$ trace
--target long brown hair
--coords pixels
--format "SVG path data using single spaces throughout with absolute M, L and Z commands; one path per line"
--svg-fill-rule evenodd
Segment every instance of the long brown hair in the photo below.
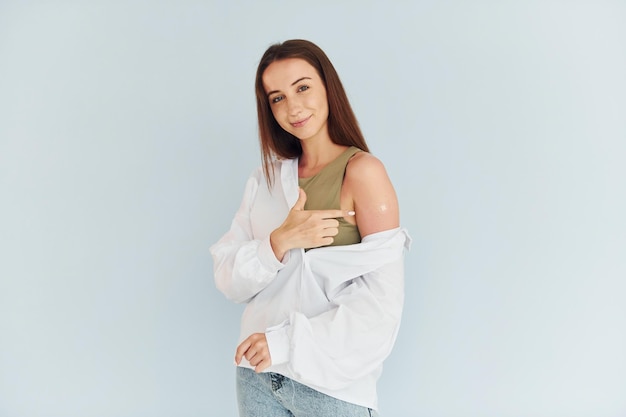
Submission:
M 255 85 L 259 128 L 259 135 L 264 174 L 270 187 L 273 182 L 273 167 L 272 162 L 274 158 L 296 158 L 302 155 L 302 149 L 299 139 L 282 129 L 273 116 L 267 95 L 263 86 L 262 77 L 268 66 L 273 62 L 289 58 L 301 58 L 315 68 L 325 86 L 327 94 L 329 113 L 327 124 L 330 138 L 336 144 L 357 147 L 369 153 L 368 148 L 337 72 L 326 54 L 315 44 L 306 40 L 295 39 L 271 45 L 265 52 L 261 59 L 257 69 Z

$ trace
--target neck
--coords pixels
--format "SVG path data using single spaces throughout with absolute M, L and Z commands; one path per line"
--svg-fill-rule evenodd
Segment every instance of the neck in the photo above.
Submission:
M 308 176 L 313 175 L 339 156 L 343 152 L 347 149 L 347 146 L 334 144 L 329 138 L 326 140 L 310 140 L 310 139 L 301 141 L 302 145 L 302 154 L 299 159 L 299 168 L 301 176 Z

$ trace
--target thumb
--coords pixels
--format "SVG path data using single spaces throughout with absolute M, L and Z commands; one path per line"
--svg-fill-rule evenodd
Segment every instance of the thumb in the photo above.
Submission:
M 305 191 L 301 188 L 299 188 L 299 195 L 298 199 L 294 205 L 292 209 L 295 210 L 300 210 L 298 211 L 304 210 L 304 208 L 307 198 Z

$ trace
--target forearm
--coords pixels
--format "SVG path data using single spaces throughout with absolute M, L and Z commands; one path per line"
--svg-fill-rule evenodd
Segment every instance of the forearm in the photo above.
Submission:
M 269 284 L 275 278 L 277 273 L 284 265 L 275 258 L 268 238 L 263 240 L 253 240 L 245 242 L 219 242 L 210 249 L 214 262 L 214 275 L 217 288 L 229 299 L 238 303 L 246 302 Z
M 214 263 L 214 277 L 217 288 L 224 293 L 227 298 L 238 303 L 246 302 L 260 291 L 274 279 L 278 270 L 284 266 L 274 254 L 268 237 L 260 238 L 255 236 L 250 218 L 253 202 L 257 193 L 259 185 L 258 174 L 252 175 L 247 182 L 241 204 L 232 222 L 229 230 L 218 242 L 211 246 L 210 250 Z

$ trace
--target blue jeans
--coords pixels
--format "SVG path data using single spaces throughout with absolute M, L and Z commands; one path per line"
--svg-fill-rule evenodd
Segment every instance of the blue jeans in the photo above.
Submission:
M 328 396 L 282 375 L 270 372 L 257 374 L 252 369 L 237 367 L 236 383 L 240 417 L 378 417 L 377 411 L 353 404 Z

